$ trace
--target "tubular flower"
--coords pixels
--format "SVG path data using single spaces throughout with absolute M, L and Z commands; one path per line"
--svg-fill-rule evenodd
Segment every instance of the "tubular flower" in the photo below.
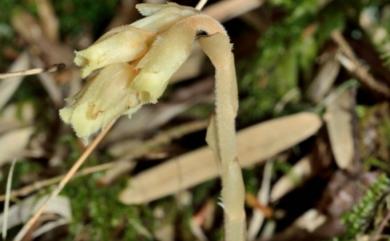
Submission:
M 138 4 L 137 8 L 145 17 L 129 25 L 117 27 L 107 32 L 88 48 L 75 52 L 76 55 L 74 61 L 77 66 L 81 67 L 81 77 L 88 77 L 87 83 L 80 92 L 67 100 L 67 106 L 60 110 L 60 116 L 64 122 L 72 126 L 78 137 L 86 139 L 109 123 L 122 115 L 130 116 L 144 104 L 151 102 L 155 102 L 162 93 L 170 77 L 186 59 L 190 53 L 192 42 L 187 42 L 183 47 L 185 51 L 173 51 L 160 62 L 161 71 L 150 67 L 149 62 L 162 51 L 167 51 L 160 48 L 158 43 L 167 43 L 164 38 L 169 37 L 169 41 L 174 41 L 170 29 L 179 21 L 184 18 L 197 13 L 193 8 L 180 6 L 173 3 L 166 4 Z M 150 78 L 145 86 L 139 83 L 141 81 L 134 82 L 138 73 L 142 73 L 141 78 Z M 97 74 L 90 74 L 95 70 Z M 134 83 L 137 83 L 138 91 Z
M 173 3 L 166 4 L 138 4 L 137 9 L 146 17 L 135 22 L 129 25 L 120 26 L 112 29 L 99 38 L 93 45 L 84 50 L 75 52 L 76 56 L 74 60 L 75 64 L 81 68 L 81 77 L 87 77 L 93 71 L 110 64 L 126 62 L 131 62 L 143 56 L 146 52 L 158 33 L 163 31 L 170 27 L 174 22 L 179 20 L 184 17 L 189 16 L 195 13 L 194 9 L 187 7 L 183 7 Z
M 88 77 L 87 83 L 79 93 L 67 100 L 68 105 L 59 111 L 63 121 L 71 125 L 75 131 L 78 137 L 86 139 L 112 121 L 123 115 L 132 115 L 141 105 L 149 103 L 156 103 L 158 99 L 163 93 L 171 77 L 185 61 L 190 54 L 194 40 L 199 32 L 205 32 L 210 35 L 217 33 L 225 33 L 224 29 L 218 22 L 190 7 L 185 7 L 171 3 L 166 4 L 138 4 L 137 8 L 145 17 L 129 25 L 117 27 L 107 32 L 88 48 L 77 52 L 74 60 L 75 64 L 81 67 L 82 77 Z M 97 74 L 91 74 L 94 70 Z

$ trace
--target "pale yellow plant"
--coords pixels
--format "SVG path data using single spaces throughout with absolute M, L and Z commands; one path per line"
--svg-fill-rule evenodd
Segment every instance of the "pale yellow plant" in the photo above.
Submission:
M 235 126 L 235 120 L 238 107 L 236 76 L 231 44 L 228 36 L 222 25 L 214 19 L 193 8 L 167 3 L 169 4 L 138 4 L 137 9 L 146 17 L 132 24 L 118 27 L 105 34 L 87 49 L 76 52 L 75 63 L 81 67 L 82 77 L 88 77 L 88 82 L 78 94 L 68 100 L 68 105 L 59 112 L 63 121 L 71 125 L 79 137 L 87 138 L 101 129 L 107 126 L 122 115 L 131 115 L 143 105 L 150 103 L 156 103 L 166 88 L 171 77 L 190 55 L 194 41 L 198 40 L 201 47 L 216 68 L 215 113 L 211 119 L 207 134 L 207 142 L 213 151 L 221 169 L 222 187 L 222 198 L 225 217 L 225 241 L 243 241 L 245 236 L 244 186 L 240 167 L 237 160 Z

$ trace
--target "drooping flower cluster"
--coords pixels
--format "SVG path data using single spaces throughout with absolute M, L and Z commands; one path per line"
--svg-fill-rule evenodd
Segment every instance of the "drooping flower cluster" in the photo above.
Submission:
M 123 114 L 131 116 L 143 104 L 157 101 L 163 92 L 169 79 L 186 59 L 191 51 L 191 46 L 183 46 L 188 45 L 188 41 L 181 47 L 175 44 L 180 40 L 177 32 L 170 29 L 182 19 L 198 13 L 194 8 L 180 6 L 173 3 L 166 4 L 138 4 L 137 9 L 145 17 L 129 25 L 116 27 L 103 35 L 91 46 L 81 51 L 76 51 L 75 64 L 81 68 L 81 74 L 83 78 L 87 77 L 87 83 L 80 92 L 68 100 L 68 105 L 59 111 L 63 121 L 71 125 L 79 137 L 86 138 Z
M 68 105 L 59 112 L 64 122 L 71 124 L 76 133 L 79 137 L 86 138 L 122 115 L 131 115 L 144 104 L 155 103 L 164 91 L 171 77 L 189 56 L 194 40 L 199 40 L 199 45 L 214 65 L 216 81 L 215 88 L 215 111 L 210 123 L 207 133 L 207 142 L 215 154 L 216 159 L 221 163 L 222 190 L 225 218 L 225 231 L 226 241 L 243 241 L 245 237 L 244 186 L 240 168 L 237 159 L 235 136 L 235 121 L 238 105 L 236 80 L 233 54 L 230 40 L 223 27 L 214 19 L 199 12 L 194 9 L 170 3 L 166 4 L 143 4 L 137 5 L 138 10 L 146 17 L 130 25 L 118 27 L 106 33 L 90 47 L 82 51 L 76 52 L 75 64 L 81 67 L 81 73 L 83 77 L 88 77 L 87 85 L 75 96 L 70 100 Z

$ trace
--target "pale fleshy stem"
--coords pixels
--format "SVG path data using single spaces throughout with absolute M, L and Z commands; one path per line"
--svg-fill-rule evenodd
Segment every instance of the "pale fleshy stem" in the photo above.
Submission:
M 227 35 L 222 33 L 218 33 L 208 37 L 200 38 L 200 44 L 204 51 L 208 56 L 215 67 L 216 71 L 215 98 L 216 107 L 215 114 L 211 121 L 207 136 L 207 141 L 216 154 L 221 164 L 222 194 L 222 199 L 225 217 L 225 227 L 225 241 L 244 241 L 246 228 L 245 221 L 244 201 L 245 197 L 245 190 L 241 170 L 237 160 L 235 122 L 238 106 L 238 100 L 236 76 L 233 56 L 229 39 Z

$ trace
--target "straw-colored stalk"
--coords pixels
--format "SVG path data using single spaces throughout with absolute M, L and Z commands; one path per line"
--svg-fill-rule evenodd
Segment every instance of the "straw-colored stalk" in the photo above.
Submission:
M 215 112 L 211 119 L 206 138 L 207 142 L 214 152 L 216 157 L 220 163 L 222 184 L 222 197 L 225 219 L 225 241 L 243 241 L 245 237 L 245 223 L 244 200 L 245 193 L 243 180 L 240 167 L 237 160 L 235 122 L 238 106 L 238 98 L 236 76 L 234 61 L 231 44 L 226 32 L 221 29 L 217 33 L 204 37 L 199 38 L 200 45 L 204 52 L 209 57 L 215 68 L 215 76 L 216 80 L 215 87 Z M 209 34 L 208 30 L 210 26 L 218 26 L 213 19 L 202 16 L 193 16 L 187 18 L 186 25 L 194 32 L 204 31 Z

